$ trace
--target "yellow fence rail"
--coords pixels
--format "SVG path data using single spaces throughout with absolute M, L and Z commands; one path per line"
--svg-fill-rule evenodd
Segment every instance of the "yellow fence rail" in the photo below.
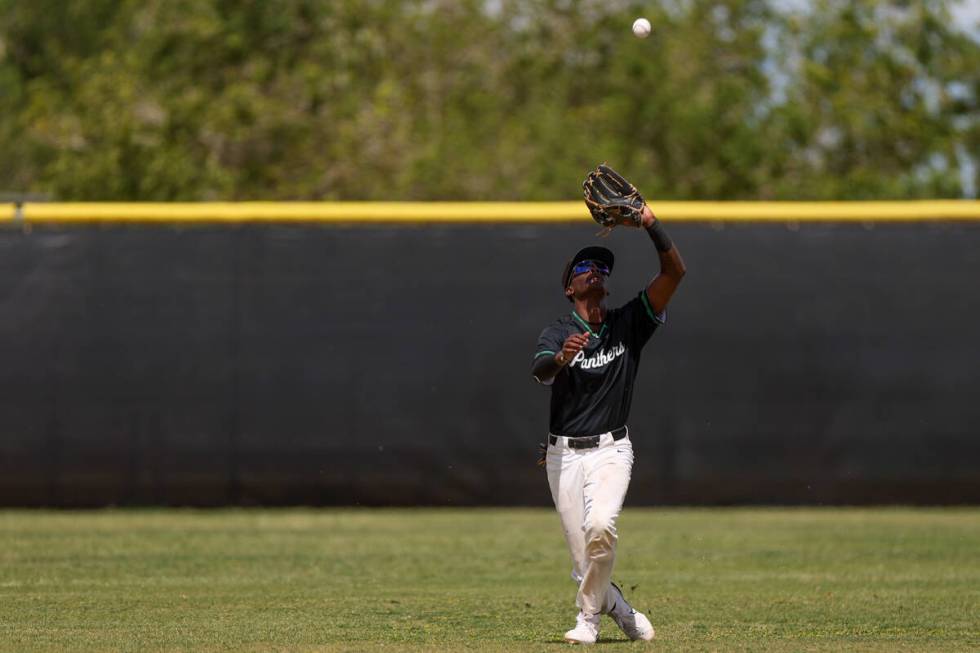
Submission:
M 50 203 L 34 202 L 0 205 L 0 223 L 44 224 L 99 223 L 324 223 L 344 225 L 384 224 L 511 223 L 569 223 L 590 219 L 584 202 L 224 202 L 172 203 Z M 650 202 L 651 207 L 658 216 L 669 222 L 883 222 L 980 221 L 980 200 L 924 200 L 920 201 L 853 202 Z

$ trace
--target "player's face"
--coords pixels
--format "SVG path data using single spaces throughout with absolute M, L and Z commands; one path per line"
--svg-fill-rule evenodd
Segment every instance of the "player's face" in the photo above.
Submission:
M 573 276 L 577 276 L 594 270 L 605 276 L 609 276 L 610 271 L 609 267 L 604 262 L 593 260 L 584 260 L 576 264 L 573 269 Z
M 600 261 L 589 260 L 580 262 L 573 268 L 572 275 L 571 286 L 575 296 L 581 296 L 586 294 L 593 289 L 603 289 L 605 281 L 610 271 L 607 265 Z

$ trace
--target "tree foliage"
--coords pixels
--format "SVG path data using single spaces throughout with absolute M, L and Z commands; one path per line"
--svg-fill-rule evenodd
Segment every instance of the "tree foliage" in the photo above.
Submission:
M 644 2 L 586 0 L 280 0 L 273 2 L 237 0 L 0 0 L 0 189 L 44 193 L 63 200 L 432 199 L 540 200 L 574 198 L 585 172 L 603 159 L 620 169 L 652 197 L 686 199 L 810 199 L 959 197 L 967 174 L 977 175 L 979 44 L 952 28 L 947 1 L 817 0 L 810 11 L 791 13 L 773 0 L 673 0 L 654 6 Z M 655 33 L 644 41 L 631 36 L 628 24 L 641 13 L 651 19 Z

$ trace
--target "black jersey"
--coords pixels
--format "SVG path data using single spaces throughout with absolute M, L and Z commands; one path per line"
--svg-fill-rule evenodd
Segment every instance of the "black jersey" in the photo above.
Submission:
M 604 323 L 597 332 L 574 311 L 558 319 L 543 330 L 538 340 L 535 358 L 558 353 L 569 335 L 581 333 L 590 333 L 589 343 L 568 362 L 553 379 L 550 409 L 550 433 L 558 435 L 575 436 L 594 435 L 615 429 L 626 424 L 631 404 L 634 380 L 637 374 L 642 349 L 658 326 L 665 322 L 665 312 L 655 314 L 643 290 L 637 297 L 619 308 L 607 311 Z

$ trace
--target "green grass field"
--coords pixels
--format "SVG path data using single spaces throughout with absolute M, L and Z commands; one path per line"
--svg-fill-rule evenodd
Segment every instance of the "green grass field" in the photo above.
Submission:
M 553 651 L 567 649 L 560 636 L 574 623 L 574 586 L 556 515 L 550 510 L 121 510 L 86 512 L 0 511 L 0 650 L 265 651 Z M 627 507 L 620 520 L 620 552 L 614 576 L 637 608 L 647 612 L 658 631 L 654 642 L 628 642 L 608 618 L 603 621 L 599 650 L 890 651 L 980 650 L 980 509 L 772 509 L 652 510 Z

